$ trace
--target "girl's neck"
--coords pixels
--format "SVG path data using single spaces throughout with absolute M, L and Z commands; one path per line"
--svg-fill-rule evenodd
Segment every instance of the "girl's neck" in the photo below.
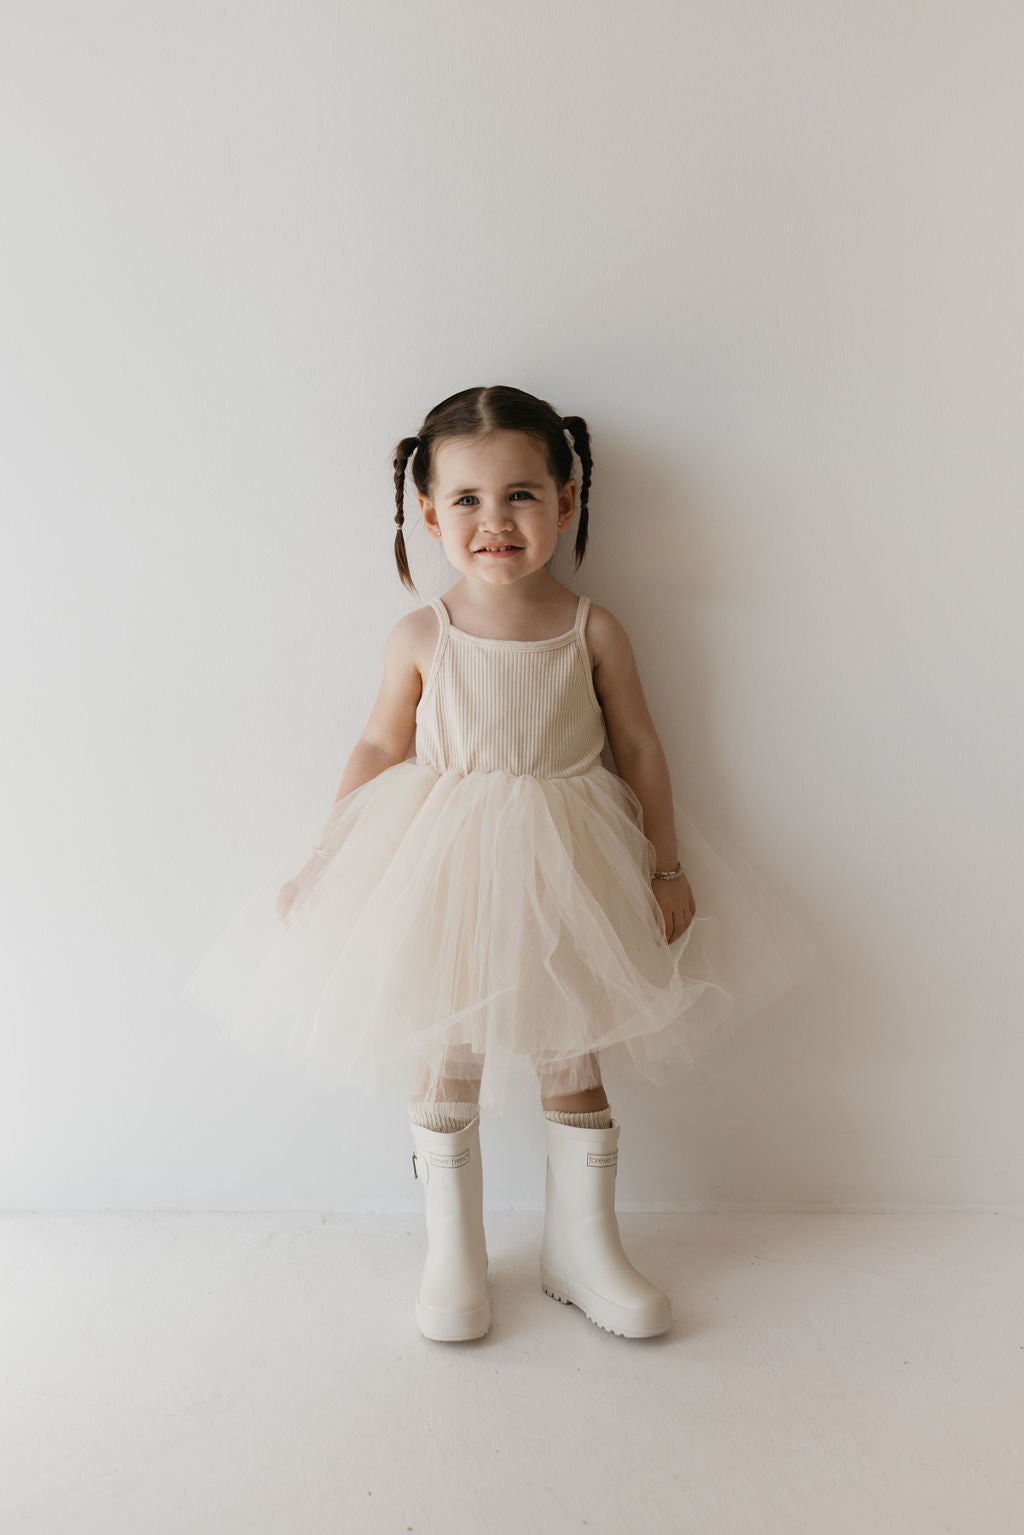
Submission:
M 505 586 L 494 586 L 464 577 L 443 596 L 452 624 L 458 628 L 490 638 L 532 638 L 567 630 L 574 621 L 578 598 L 544 570 Z

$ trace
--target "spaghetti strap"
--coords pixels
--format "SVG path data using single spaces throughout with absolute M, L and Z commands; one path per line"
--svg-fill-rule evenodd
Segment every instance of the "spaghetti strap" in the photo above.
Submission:
M 434 610 L 438 617 L 441 632 L 443 633 L 449 626 L 450 622 L 448 614 L 444 604 L 440 597 L 436 597 L 431 601 L 430 605 Z
M 431 663 L 422 687 L 421 701 L 425 701 L 431 693 L 440 670 L 450 628 L 450 624 L 447 612 L 440 598 L 436 597 L 430 603 L 438 619 L 439 628 Z
M 579 600 L 575 625 L 575 629 L 582 638 L 585 628 L 587 615 L 589 610 L 590 603 L 590 599 L 586 594 L 581 594 Z

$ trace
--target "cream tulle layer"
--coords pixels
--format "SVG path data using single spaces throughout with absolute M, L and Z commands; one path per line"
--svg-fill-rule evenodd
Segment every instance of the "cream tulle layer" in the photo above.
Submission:
M 772 891 L 731 848 L 726 861 L 683 814 L 676 815 L 679 854 L 696 899 L 697 916 L 683 935 L 669 944 L 650 882 L 654 850 L 643 832 L 641 805 L 625 781 L 599 763 L 582 776 L 541 778 L 504 772 L 442 773 L 408 758 L 351 792 L 308 828 L 222 932 L 183 988 L 183 994 L 266 1061 L 289 1057 L 309 1063 L 321 1076 L 403 1102 L 428 1095 L 454 1096 L 451 1079 L 472 1081 L 484 1107 L 500 1112 L 511 1099 L 538 1098 L 538 1067 L 552 1092 L 574 1092 L 595 1082 L 595 1053 L 619 1046 L 643 1077 L 661 1085 L 677 1079 L 713 1044 L 784 994 L 819 961 L 818 951 Z M 308 861 L 313 844 L 322 840 L 332 853 L 282 923 L 276 914 L 278 893 Z

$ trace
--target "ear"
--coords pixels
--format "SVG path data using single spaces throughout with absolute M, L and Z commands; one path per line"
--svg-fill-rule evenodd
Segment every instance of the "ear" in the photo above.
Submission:
M 578 483 L 575 478 L 571 478 L 559 494 L 559 519 L 569 523 L 575 510 Z
M 436 512 L 432 499 L 421 494 L 417 494 L 417 500 L 424 525 L 432 536 L 440 538 L 440 530 L 438 525 Z

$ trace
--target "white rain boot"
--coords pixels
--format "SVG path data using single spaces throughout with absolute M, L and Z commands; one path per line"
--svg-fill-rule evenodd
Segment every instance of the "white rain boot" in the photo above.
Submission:
M 482 1170 L 479 1141 L 479 1113 L 462 1128 L 449 1134 L 410 1122 L 416 1150 L 412 1153 L 413 1173 L 423 1185 L 429 1250 L 416 1302 L 416 1319 L 424 1337 L 440 1341 L 464 1341 L 482 1336 L 490 1328 L 491 1316 L 487 1284 L 488 1260 L 482 1214 Z
M 545 1118 L 547 1149 L 545 1221 L 540 1263 L 542 1289 L 560 1302 L 576 1304 L 598 1327 L 628 1338 L 649 1337 L 666 1331 L 672 1322 L 670 1298 L 635 1269 L 624 1252 L 617 1223 L 614 1199 L 620 1123 L 613 1118 L 610 1128 L 573 1126 Z

